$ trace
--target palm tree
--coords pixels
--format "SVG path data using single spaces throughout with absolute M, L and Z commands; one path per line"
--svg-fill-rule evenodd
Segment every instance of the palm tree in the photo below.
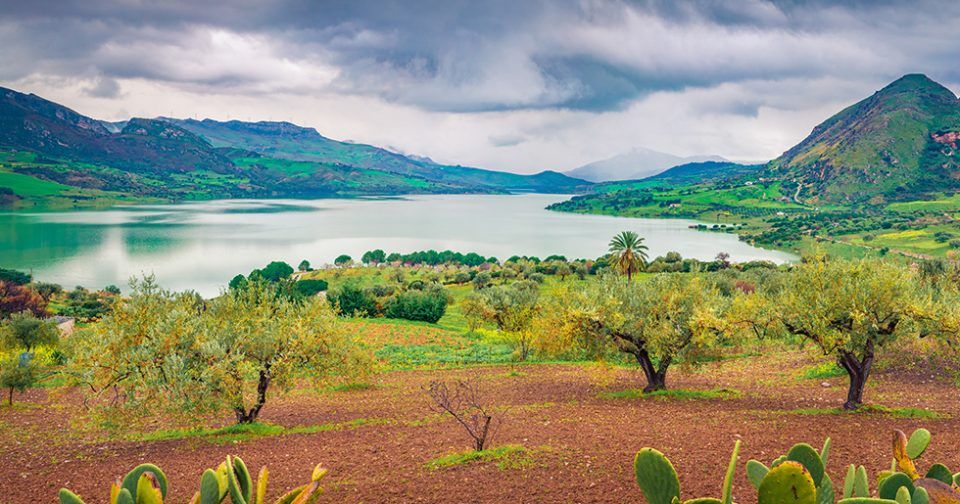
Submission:
M 614 259 L 614 263 L 618 269 L 627 274 L 629 282 L 632 278 L 633 273 L 638 272 L 641 266 L 645 264 L 648 258 L 647 253 L 648 249 L 643 243 L 644 239 L 636 233 L 632 231 L 623 231 L 612 238 L 609 244 L 609 250 Z

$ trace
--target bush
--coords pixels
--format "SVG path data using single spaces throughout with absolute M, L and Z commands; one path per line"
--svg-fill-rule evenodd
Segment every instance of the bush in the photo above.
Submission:
M 379 312 L 375 298 L 372 293 L 363 289 L 355 284 L 349 283 L 341 286 L 328 294 L 328 300 L 331 306 L 339 310 L 340 314 L 346 316 L 377 316 Z
M 447 296 L 445 290 L 440 288 L 421 291 L 412 290 L 400 293 L 387 301 L 385 308 L 385 315 L 389 318 L 403 319 L 436 323 L 445 313 L 447 302 Z
M 294 285 L 294 290 L 299 294 L 306 297 L 314 296 L 323 291 L 327 290 L 328 286 L 327 281 L 320 279 L 308 279 L 297 281 Z
M 0 268 L 0 281 L 1 281 L 18 285 L 25 285 L 31 282 L 32 278 L 32 275 L 15 270 L 10 269 Z
M 277 282 L 288 277 L 293 274 L 294 270 L 289 264 L 281 261 L 275 261 L 270 263 L 260 271 L 260 272 L 264 279 L 273 282 Z

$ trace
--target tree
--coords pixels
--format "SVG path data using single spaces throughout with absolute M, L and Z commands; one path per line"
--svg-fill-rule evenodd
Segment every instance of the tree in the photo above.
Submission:
M 334 264 L 341 267 L 346 266 L 352 263 L 352 259 L 349 255 L 341 254 L 334 260 Z
M 53 296 L 59 294 L 63 292 L 62 286 L 58 284 L 54 283 L 40 282 L 36 282 L 33 286 L 36 291 L 42 296 L 44 300 L 48 302 Z
M 382 263 L 386 261 L 386 255 L 384 251 L 380 249 L 375 249 L 364 253 L 361 258 L 361 262 L 364 264 L 374 264 L 374 265 Z
M 35 384 L 38 380 L 38 375 L 32 357 L 27 354 L 22 354 L 18 356 L 12 356 L 5 361 L 0 363 L 0 387 L 7 389 L 8 393 L 7 402 L 9 406 L 13 406 L 13 395 L 14 391 L 22 393 Z
M 643 370 L 647 383 L 643 391 L 650 392 L 667 388 L 666 377 L 669 366 L 679 358 L 692 362 L 722 341 L 720 317 L 728 302 L 718 290 L 702 278 L 673 273 L 664 273 L 638 283 L 625 282 L 614 276 L 606 276 L 579 295 L 572 297 L 568 316 L 574 322 L 568 326 L 580 333 L 588 345 L 593 340 L 609 341 L 620 351 L 633 355 Z
M 247 278 L 242 275 L 243 274 L 238 274 L 230 281 L 228 285 L 229 289 L 234 290 L 241 289 L 245 287 L 247 283 Z
M 120 288 L 115 285 L 110 284 L 105 287 L 104 286 L 103 292 L 113 295 L 120 295 L 121 293 Z
M 423 290 L 409 290 L 398 294 L 388 299 L 384 306 L 385 317 L 435 323 L 445 314 L 448 298 L 446 291 L 441 287 L 437 286 Z
M 329 304 L 343 316 L 376 316 L 379 312 L 376 300 L 372 294 L 355 283 L 348 282 L 330 291 L 327 297 Z
M 328 286 L 327 280 L 319 279 L 304 279 L 296 282 L 293 287 L 298 294 L 306 297 L 315 296 L 320 292 L 327 290 Z
M 37 382 L 40 370 L 34 358 L 34 350 L 42 346 L 55 347 L 59 341 L 59 332 L 54 324 L 37 318 L 29 311 L 14 314 L 0 328 L 0 350 L 6 351 L 11 355 L 4 361 L 0 363 L 0 386 L 8 390 L 8 404 L 13 405 L 13 394 L 15 390 L 22 393 Z
M 159 289 L 152 277 L 132 282 L 130 298 L 117 301 L 112 312 L 99 323 L 70 337 L 72 377 L 95 394 L 114 391 L 120 395 L 108 405 L 151 413 L 163 408 L 193 412 L 232 411 L 238 423 L 254 422 L 273 391 L 286 389 L 297 379 L 317 380 L 334 373 L 348 376 L 365 371 L 367 361 L 340 327 L 326 303 L 317 298 L 294 300 L 276 294 L 276 287 L 262 280 L 251 281 L 245 289 L 230 292 L 208 301 L 191 292 L 173 293 Z
M 299 263 L 298 267 L 298 271 L 304 272 L 308 271 L 312 271 L 312 269 L 309 261 L 305 259 Z
M 28 273 L 24 273 L 13 269 L 0 268 L 0 281 L 17 285 L 24 285 L 29 284 L 32 280 L 32 275 Z
M 281 261 L 273 261 L 259 271 L 264 279 L 271 282 L 278 282 L 289 277 L 293 274 L 294 270 L 289 264 Z
M 472 282 L 474 290 L 481 290 L 486 288 L 490 286 L 492 282 L 492 277 L 489 271 L 482 271 L 477 273 L 473 279 Z
M 474 380 L 459 380 L 453 384 L 452 391 L 450 386 L 440 381 L 431 381 L 424 391 L 431 401 L 431 408 L 437 413 L 450 415 L 463 427 L 474 442 L 474 449 L 479 452 L 485 449 L 502 423 L 503 414 L 494 415 L 494 409 L 488 403 L 478 383 Z
M 573 273 L 572 269 L 569 264 L 565 262 L 562 262 L 557 265 L 556 269 L 555 274 L 561 277 L 561 281 L 565 281 L 566 277 Z
M 813 343 L 825 354 L 835 357 L 839 366 L 848 373 L 849 387 L 844 409 L 853 410 L 862 406 L 864 388 L 868 380 L 876 352 L 885 345 L 903 336 L 917 334 L 921 302 L 917 274 L 911 269 L 888 261 L 876 260 L 849 261 L 828 259 L 822 255 L 806 258 L 785 275 L 783 289 L 764 300 L 768 305 L 764 309 L 774 314 L 775 320 L 785 332 Z
M 480 312 L 485 320 L 495 323 L 498 329 L 503 332 L 516 349 L 520 360 L 526 360 L 530 354 L 533 335 L 528 329 L 538 309 L 539 290 L 536 284 L 528 281 L 522 281 L 506 286 L 497 286 L 486 288 L 472 295 L 477 297 L 482 307 Z
M 633 274 L 639 271 L 647 261 L 648 257 L 647 253 L 648 249 L 643 243 L 643 239 L 637 233 L 630 231 L 623 231 L 612 238 L 609 244 L 609 250 L 613 258 L 613 263 L 621 272 L 626 274 L 628 278 L 628 283 L 632 278 Z
M 24 312 L 13 314 L 10 319 L 2 325 L 2 339 L 0 339 L 0 348 L 15 350 L 20 349 L 31 352 L 36 348 L 42 346 L 55 346 L 59 340 L 59 333 L 57 327 L 51 322 L 39 319 L 29 312 Z
M 38 317 L 42 317 L 46 315 L 46 310 L 47 302 L 40 294 L 26 285 L 19 285 L 15 283 L 0 281 L 0 319 L 8 317 L 13 314 L 28 311 Z

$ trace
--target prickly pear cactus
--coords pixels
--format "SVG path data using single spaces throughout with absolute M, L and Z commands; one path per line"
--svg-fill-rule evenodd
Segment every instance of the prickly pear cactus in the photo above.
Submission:
M 671 462 L 660 452 L 652 448 L 644 448 L 636 454 L 634 465 L 636 480 L 648 502 L 652 504 L 671 504 L 675 498 L 680 499 L 680 483 L 675 469 Z
M 816 486 L 812 477 L 802 464 L 795 461 L 786 460 L 774 468 L 763 478 L 758 493 L 758 504 L 817 504 L 816 495 Z

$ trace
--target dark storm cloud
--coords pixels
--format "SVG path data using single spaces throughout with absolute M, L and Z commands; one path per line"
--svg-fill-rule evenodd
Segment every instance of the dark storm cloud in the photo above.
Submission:
M 526 109 L 618 110 L 652 93 L 771 81 L 834 78 L 883 82 L 910 71 L 925 72 L 949 84 L 960 82 L 960 2 L 931 0 L 915 2 L 705 1 L 701 2 L 655 1 L 617 2 L 595 1 L 307 1 L 303 0 L 208 2 L 168 1 L 58 1 L 0 2 L 0 79 L 12 81 L 29 76 L 89 81 L 88 93 L 105 97 L 118 95 L 117 79 L 146 79 L 204 92 L 312 94 L 321 92 L 369 96 L 434 111 L 475 112 Z M 756 95 L 730 101 L 729 112 L 751 115 L 778 96 Z M 764 84 L 763 92 L 777 93 Z

